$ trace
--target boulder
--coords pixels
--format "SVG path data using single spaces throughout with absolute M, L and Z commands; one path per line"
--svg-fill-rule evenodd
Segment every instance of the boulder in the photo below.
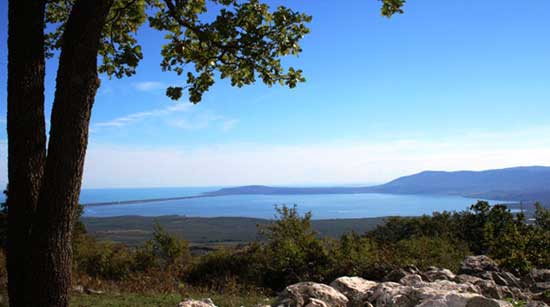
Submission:
M 418 305 L 422 300 L 418 297 L 412 287 L 404 286 L 394 282 L 383 282 L 374 288 L 371 295 L 369 296 L 368 300 L 376 306 L 410 307 Z
M 483 273 L 490 272 L 499 271 L 498 265 L 495 261 L 488 257 L 484 255 L 480 255 L 478 256 L 469 256 L 465 258 L 460 267 L 459 274 L 464 274 L 476 276 L 483 276 Z
M 472 293 L 455 293 L 451 292 L 440 296 L 424 300 L 419 306 L 426 307 L 465 307 L 470 300 L 474 298 L 480 296 Z
M 308 302 L 306 306 L 305 304 L 305 307 L 331 307 L 324 302 L 320 300 L 313 298 L 309 300 L 309 304 Z
M 85 291 L 84 287 L 80 285 L 77 285 L 73 287 L 73 292 L 79 293 L 81 294 L 85 292 Z
M 540 293 L 536 293 L 531 296 L 531 299 L 538 301 L 544 302 L 548 304 L 550 304 L 550 296 L 548 293 L 544 292 L 538 292 Z
M 178 307 L 217 307 L 210 298 L 205 299 L 199 300 L 187 299 L 179 303 Z
M 411 274 L 403 269 L 394 269 L 383 278 L 383 281 L 386 282 L 398 282 L 404 277 Z
M 535 282 L 550 282 L 550 269 L 532 269 L 530 273 Z
M 408 284 L 402 284 L 390 282 L 382 283 L 370 291 L 367 299 L 376 306 L 392 306 L 403 307 L 422 306 L 429 307 L 446 306 L 465 307 L 468 301 L 473 298 L 481 296 L 480 291 L 478 287 L 470 283 L 458 284 L 454 282 L 446 280 L 437 280 L 433 282 L 427 282 L 421 281 L 420 276 L 412 274 L 401 279 Z
M 420 284 L 424 282 L 422 278 L 419 274 L 409 274 L 399 280 L 399 283 L 406 286 L 414 286 L 418 284 Z
M 461 293 L 473 293 L 478 294 L 482 291 L 478 287 L 470 283 L 456 283 L 451 281 L 445 280 L 438 280 L 430 283 L 426 283 L 423 285 L 418 285 L 421 287 L 425 287 L 434 289 L 442 291 L 451 291 Z
M 349 301 L 346 296 L 334 288 L 324 284 L 309 282 L 301 282 L 287 287 L 279 294 L 273 306 L 292 307 L 303 307 L 307 306 L 311 307 L 316 306 L 323 306 L 318 302 L 321 302 L 331 307 L 346 307 Z M 313 305 L 307 305 L 309 304 L 315 304 Z
M 497 285 L 494 281 L 490 280 L 479 280 L 474 284 L 480 288 L 481 294 L 487 297 L 496 299 L 500 299 L 504 298 L 504 295 L 502 290 L 500 286 Z
M 522 283 L 520 279 L 518 278 L 513 274 L 509 272 L 491 272 L 491 279 L 495 281 L 495 283 L 499 285 L 520 288 Z
M 458 276 L 457 274 L 454 280 L 454 281 L 458 283 L 469 283 L 474 284 L 478 281 L 482 279 L 478 277 L 465 274 L 459 274 Z
M 388 282 L 398 282 L 404 277 L 408 275 L 415 274 L 420 275 L 421 273 L 419 269 L 416 266 L 412 265 L 408 265 L 401 268 L 391 270 L 389 273 L 384 276 L 383 281 Z
M 456 275 L 449 270 L 447 269 L 443 269 L 432 267 L 427 271 L 423 273 L 423 275 L 428 281 L 443 280 L 447 280 L 451 281 L 455 279 Z
M 550 291 L 550 282 L 537 282 L 536 281 L 535 286 L 536 291 Z
M 89 288 L 85 288 L 84 291 L 86 294 L 99 295 L 104 294 L 104 291 L 100 290 L 97 290 Z
M 471 299 L 467 302 L 466 307 L 512 307 L 514 306 L 510 303 L 505 301 L 488 298 L 480 296 Z
M 348 299 L 356 304 L 359 302 L 363 302 L 365 296 L 369 293 L 371 289 L 377 286 L 379 284 L 376 282 L 367 280 L 360 277 L 341 277 L 331 282 L 330 286 L 334 288 L 346 296 Z

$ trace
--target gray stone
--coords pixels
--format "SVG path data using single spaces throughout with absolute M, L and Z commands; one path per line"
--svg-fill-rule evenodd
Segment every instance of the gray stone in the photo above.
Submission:
M 429 280 L 427 281 L 444 280 L 449 280 L 451 281 L 455 279 L 456 275 L 449 270 L 447 269 L 431 268 L 431 269 L 423 273 L 423 277 L 424 276 Z
M 408 286 L 413 286 L 424 282 L 422 278 L 419 274 L 409 274 L 402 278 L 399 282 L 400 284 Z
M 310 301 L 304 306 L 307 307 L 331 307 L 328 305 L 324 302 L 320 300 L 313 298 L 308 300 Z
M 550 282 L 550 269 L 532 269 L 530 273 L 530 274 L 533 278 L 535 282 Z
M 330 286 L 334 288 L 346 296 L 354 305 L 358 305 L 359 303 L 364 301 L 364 299 L 372 289 L 379 284 L 376 282 L 367 280 L 360 277 L 341 277 L 331 282 Z
M 206 299 L 199 300 L 187 299 L 179 303 L 178 307 L 217 307 L 210 298 L 206 298 Z
M 404 277 L 411 274 L 403 269 L 394 269 L 384 277 L 383 281 L 388 282 L 398 282 Z
M 479 287 L 480 290 L 482 295 L 489 297 L 489 298 L 500 299 L 504 298 L 501 288 L 493 281 L 491 280 L 480 280 L 475 283 L 475 285 Z
M 331 307 L 346 307 L 349 301 L 347 297 L 337 290 L 327 285 L 311 282 L 301 282 L 287 287 L 280 293 L 275 302 L 274 306 L 295 307 L 304 307 L 311 303 L 313 299 L 320 301 Z M 314 300 L 315 305 L 319 303 Z
M 369 301 L 376 306 L 408 307 L 412 307 L 417 305 L 422 301 L 418 296 L 417 298 L 415 291 L 410 287 L 404 286 L 394 282 L 383 282 L 373 289 L 372 295 L 369 297 Z
M 466 282 L 474 284 L 478 281 L 481 280 L 479 277 L 463 274 L 459 274 L 458 276 L 457 274 L 454 280 L 454 281 L 458 283 L 466 283 Z
M 85 288 L 85 293 L 95 295 L 99 295 L 104 294 L 104 291 L 91 289 L 92 288 Z
M 449 293 L 442 296 L 429 299 L 424 301 L 417 306 L 422 307 L 465 307 L 469 300 L 475 297 L 477 297 L 480 295 L 469 293 Z
M 488 257 L 483 255 L 478 256 L 469 256 L 465 258 L 461 265 L 459 272 L 459 274 L 466 274 L 470 275 L 477 276 L 486 272 L 500 271 L 499 270 L 498 266 L 495 261 Z
M 504 301 L 479 296 L 471 299 L 467 302 L 466 307 L 514 307 L 511 303 Z

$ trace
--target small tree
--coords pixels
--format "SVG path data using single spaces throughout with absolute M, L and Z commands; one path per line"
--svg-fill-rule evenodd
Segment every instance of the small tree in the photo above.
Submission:
M 266 258 L 257 260 L 264 263 L 264 269 L 268 272 L 264 275 L 267 280 L 263 281 L 271 287 L 277 289 L 298 281 L 311 280 L 321 280 L 330 263 L 327 246 L 324 241 L 318 238 L 317 233 L 311 228 L 311 212 L 307 212 L 303 216 L 299 214 L 296 206 L 290 207 L 284 205 L 281 207 L 275 207 L 277 213 L 276 218 L 271 224 L 260 226 L 259 233 L 266 239 L 266 243 L 262 247 L 263 252 L 259 253 Z
M 170 98 L 180 99 L 186 88 L 190 102 L 198 103 L 217 78 L 230 80 L 232 85 L 239 87 L 254 83 L 258 78 L 267 85 L 280 84 L 293 87 L 304 80 L 301 70 L 282 66 L 280 58 L 287 55 L 296 55 L 301 52 L 300 41 L 309 31 L 306 25 L 312 17 L 282 6 L 273 10 L 259 0 L 50 0 L 9 0 L 8 55 L 8 106 L 7 119 L 8 141 L 8 272 L 10 305 L 15 306 L 68 306 L 71 281 L 71 236 L 80 190 L 92 108 L 100 81 L 98 73 L 117 78 L 133 75 L 143 55 L 135 33 L 147 20 L 150 27 L 164 32 L 167 42 L 162 48 L 161 69 L 186 76 L 185 81 L 167 88 L 166 93 Z M 55 95 L 51 115 L 51 129 L 47 140 L 44 114 L 45 58 L 59 52 Z M 405 0 L 382 0 L 382 14 L 388 16 L 400 12 Z M 214 11 L 214 18 L 202 18 L 203 14 Z M 47 34 L 43 29 L 54 29 Z

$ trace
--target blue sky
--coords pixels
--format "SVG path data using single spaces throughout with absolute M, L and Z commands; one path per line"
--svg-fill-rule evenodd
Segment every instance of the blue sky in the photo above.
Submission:
M 145 27 L 138 34 L 145 53 L 136 76 L 121 80 L 110 80 L 103 76 L 93 111 L 89 150 L 86 162 L 84 187 L 189 186 L 257 184 L 362 184 L 380 182 L 426 169 L 458 170 L 495 168 L 519 165 L 550 165 L 550 52 L 550 2 L 543 0 L 522 1 L 478 0 L 445 1 L 435 0 L 409 0 L 404 13 L 389 20 L 380 16 L 378 0 L 327 1 L 289 1 L 269 1 L 273 6 L 284 4 L 313 15 L 312 33 L 302 41 L 303 53 L 297 58 L 287 58 L 284 63 L 302 68 L 308 81 L 291 90 L 259 84 L 240 89 L 231 87 L 225 80 L 216 83 L 199 104 L 194 106 L 184 100 L 174 103 L 164 96 L 164 87 L 184 82 L 172 73 L 161 72 L 159 51 L 163 41 L 162 35 Z M 0 82 L 0 184 L 6 183 L 6 18 L 0 18 Z M 47 66 L 47 118 L 53 97 L 56 62 L 50 59 Z M 7 17 L 7 0 L 1 0 L 0 14 Z

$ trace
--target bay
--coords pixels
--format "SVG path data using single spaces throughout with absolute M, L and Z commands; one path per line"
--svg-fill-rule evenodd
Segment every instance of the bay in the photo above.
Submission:
M 290 205 L 297 205 L 300 212 L 312 211 L 313 219 L 354 218 L 389 216 L 418 216 L 424 214 L 430 214 L 436 211 L 460 211 L 466 209 L 477 200 L 458 196 L 406 195 L 382 194 L 326 194 L 304 195 L 233 195 L 140 203 L 89 206 L 85 206 L 84 217 L 105 217 L 129 215 L 149 216 L 178 215 L 192 217 L 219 217 L 226 216 L 239 217 L 272 218 L 275 213 L 274 206 L 283 204 Z M 87 192 L 83 191 L 82 197 L 90 202 L 133 200 L 136 199 L 185 196 L 197 195 L 203 192 L 215 190 L 217 188 L 174 188 L 165 190 L 144 191 L 131 195 L 131 191 L 109 191 L 111 196 L 105 195 L 93 198 L 93 194 L 102 191 Z M 503 202 L 491 200 L 491 205 Z M 116 199 L 108 198 L 118 193 Z

